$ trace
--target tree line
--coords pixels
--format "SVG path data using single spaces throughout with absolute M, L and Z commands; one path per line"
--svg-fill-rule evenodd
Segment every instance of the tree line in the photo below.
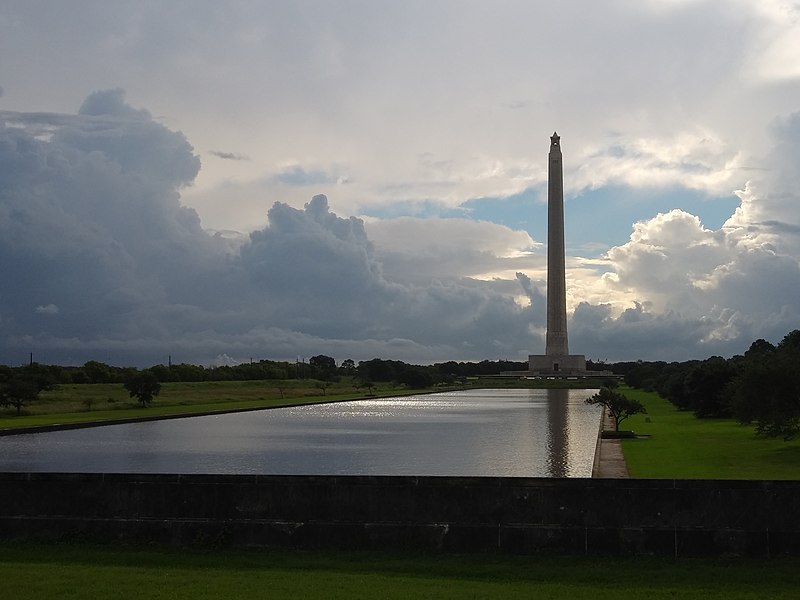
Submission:
M 800 431 L 800 329 L 786 335 L 779 344 L 774 345 L 762 339 L 756 340 L 744 354 L 727 359 L 717 356 L 706 359 L 680 362 L 644 361 L 609 363 L 586 362 L 589 370 L 609 370 L 623 377 L 628 386 L 656 392 L 682 410 L 690 410 L 700 418 L 734 417 L 743 423 L 754 424 L 758 433 L 768 436 L 795 437 Z M 304 362 L 260 360 L 231 366 L 206 367 L 185 363 L 153 366 L 146 369 L 114 366 L 92 360 L 79 367 L 32 364 L 14 368 L 0 365 L 0 405 L 14 407 L 18 415 L 24 405 L 36 399 L 40 392 L 59 384 L 84 383 L 124 383 L 127 389 L 145 389 L 144 397 L 152 399 L 148 392 L 167 382 L 308 379 L 331 382 L 350 376 L 360 387 L 371 388 L 377 383 L 392 382 L 412 388 L 423 388 L 452 383 L 468 378 L 527 370 L 527 363 L 503 360 L 472 362 L 449 361 L 430 365 L 417 365 L 395 360 L 375 359 L 357 362 L 347 358 L 338 364 L 333 357 L 317 355 Z
M 376 381 L 399 381 L 420 378 L 433 384 L 458 378 L 486 375 L 497 375 L 504 371 L 527 369 L 527 363 L 501 360 L 497 361 L 487 360 L 475 363 L 451 361 L 432 365 L 417 365 L 394 360 L 374 359 L 357 363 L 351 359 L 344 359 L 338 366 L 334 358 L 324 355 L 318 355 L 306 360 L 293 362 L 285 361 L 260 360 L 241 364 L 207 367 L 188 363 L 170 364 L 158 364 L 142 369 L 115 366 L 92 360 L 81 366 L 65 366 L 34 363 L 20 367 L 0 366 L 0 383 L 16 375 L 48 382 L 48 385 L 98 383 L 123 383 L 142 370 L 151 371 L 159 382 L 242 381 L 294 379 L 317 379 L 328 380 L 343 376 L 358 376 Z
M 495 375 L 508 370 L 523 370 L 528 367 L 525 362 L 502 361 L 484 361 L 473 363 L 451 361 L 432 365 L 416 365 L 394 360 L 374 359 L 357 363 L 351 359 L 342 360 L 338 365 L 333 357 L 319 355 L 297 362 L 261 360 L 235 365 L 210 367 L 184 363 L 163 365 L 159 364 L 142 369 L 115 366 L 92 360 L 81 366 L 46 365 L 33 362 L 21 367 L 0 366 L 0 406 L 13 407 L 18 415 L 24 406 L 36 400 L 41 392 L 60 384 L 121 384 L 145 407 L 159 394 L 162 382 L 242 381 L 309 379 L 324 382 L 335 382 L 344 377 L 353 378 L 356 386 L 371 389 L 378 383 L 390 382 L 416 389 L 430 387 L 440 384 L 451 384 L 468 376 Z
M 690 410 L 699 418 L 735 418 L 744 424 L 753 424 L 759 434 L 772 437 L 794 438 L 800 431 L 800 329 L 788 333 L 776 346 L 763 339 L 755 340 L 744 354 L 725 359 L 716 355 L 706 359 L 681 362 L 643 361 L 616 363 L 608 366 L 614 373 L 624 376 L 624 380 L 629 386 L 656 392 L 682 410 Z

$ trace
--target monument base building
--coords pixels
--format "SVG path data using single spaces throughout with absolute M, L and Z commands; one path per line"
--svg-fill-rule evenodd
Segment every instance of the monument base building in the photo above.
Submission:
M 529 355 L 528 360 L 528 370 L 531 375 L 556 376 L 586 375 L 586 362 L 585 355 L 577 355 L 569 354 L 567 355 Z

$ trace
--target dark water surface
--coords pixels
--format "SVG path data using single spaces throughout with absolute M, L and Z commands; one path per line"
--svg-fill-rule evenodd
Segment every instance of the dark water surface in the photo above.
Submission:
M 436 394 L 377 399 L 130 424 L 4 437 L 0 438 L 0 472 L 105 472 L 247 474 L 509 476 L 548 477 L 590 477 L 600 420 L 600 408 L 582 403 L 594 390 L 471 390 Z

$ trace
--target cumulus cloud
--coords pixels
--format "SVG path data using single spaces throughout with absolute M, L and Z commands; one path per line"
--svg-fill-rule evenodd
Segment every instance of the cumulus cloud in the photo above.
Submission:
M 35 316 L 43 311 L 26 312 L 23 306 L 57 306 L 62 318 L 48 326 L 50 334 L 79 338 L 96 329 L 120 333 L 148 327 L 147 309 L 165 300 L 177 302 L 190 298 L 203 285 L 195 279 L 195 264 L 204 259 L 213 270 L 217 258 L 213 240 L 202 229 L 196 214 L 178 203 L 178 190 L 192 181 L 200 166 L 185 138 L 152 121 L 147 113 L 125 105 L 120 90 L 91 94 L 76 116 L 58 115 L 49 120 L 42 115 L 18 114 L 0 129 L 0 270 L 15 282 L 14 291 L 0 296 L 0 312 L 6 316 L 7 333 L 27 334 L 38 327 Z M 49 122 L 48 136 L 41 136 L 41 122 Z
M 617 136 L 597 148 L 590 146 L 583 149 L 579 167 L 569 177 L 569 187 L 575 191 L 618 184 L 624 184 L 640 188 L 653 187 L 666 187 L 679 184 L 683 187 L 715 194 L 728 193 L 739 174 L 742 158 L 738 149 L 727 144 L 710 131 L 685 131 L 677 135 L 649 138 L 628 139 Z
M 450 347 L 454 355 L 473 355 L 493 346 L 495 351 L 512 352 L 514 342 L 526 338 L 526 312 L 490 282 L 455 277 L 448 279 L 428 278 L 422 282 L 386 276 L 383 265 L 360 219 L 339 217 L 331 213 L 325 196 L 315 196 L 301 211 L 277 202 L 269 212 L 269 226 L 252 234 L 250 243 L 242 248 L 241 261 L 254 286 L 268 296 L 273 317 L 278 321 L 306 333 L 335 338 L 366 339 L 406 339 L 422 346 Z
M 426 218 L 401 217 L 392 219 L 368 219 L 365 225 L 371 239 L 375 243 L 376 251 L 385 271 L 395 281 L 427 281 L 431 279 L 457 279 L 465 277 L 484 278 L 487 274 L 512 278 L 517 270 L 523 270 L 528 273 L 542 275 L 544 267 L 543 256 L 535 251 L 541 250 L 541 243 L 536 242 L 525 232 L 492 223 L 474 221 L 461 218 Z
M 800 150 L 799 112 L 777 120 L 770 129 L 774 149 L 761 160 L 764 168 L 753 171 L 753 177 L 739 194 L 741 205 L 719 230 L 707 230 L 696 216 L 676 209 L 635 224 L 628 242 L 607 251 L 604 275 L 587 285 L 598 296 L 606 292 L 615 302 L 579 305 L 574 314 L 572 334 L 590 351 L 602 353 L 625 343 L 634 356 L 668 359 L 680 349 L 694 357 L 741 352 L 756 338 L 777 339 L 800 324 L 800 309 L 794 300 L 800 292 L 800 246 L 797 233 L 800 222 L 795 206 L 799 200 L 797 170 L 791 166 Z
M 516 355 L 528 336 L 526 311 L 499 284 L 455 275 L 447 280 L 389 278 L 361 219 L 339 217 L 330 210 L 326 196 L 316 195 L 300 210 L 278 201 L 266 212 L 267 224 L 232 246 L 225 237 L 204 230 L 195 212 L 180 204 L 179 193 L 197 174 L 200 163 L 185 137 L 154 121 L 147 111 L 129 107 L 119 89 L 90 95 L 77 115 L 33 116 L 16 113 L 0 131 L 0 266 L 17 284 L 0 296 L 4 328 L 0 348 L 7 361 L 20 347 L 75 361 L 126 354 L 136 360 L 155 360 L 170 352 L 177 360 L 209 360 L 219 355 L 287 358 L 339 347 L 360 360 L 379 350 L 405 353 L 402 358 L 430 360 L 438 356 L 473 358 Z M 493 251 L 512 250 L 514 243 L 497 241 Z M 506 230 L 506 236 L 528 244 L 529 238 Z M 50 134 L 40 136 L 40 123 L 47 121 Z M 40 318 L 57 314 L 62 318 L 45 322 Z
M 246 236 L 204 229 L 196 212 L 183 203 L 180 195 L 194 183 L 201 164 L 186 136 L 159 123 L 148 111 L 129 106 L 121 89 L 91 93 L 76 114 L 0 112 L 0 270 L 15 284 L 0 291 L 0 361 L 13 362 L 31 351 L 54 362 L 82 362 L 89 359 L 145 364 L 172 359 L 210 364 L 218 359 L 293 358 L 321 353 L 359 360 L 377 356 L 422 362 L 453 359 L 522 358 L 543 349 L 546 288 L 544 250 L 529 234 L 506 226 L 460 218 L 363 218 L 339 216 L 323 194 L 297 205 L 262 197 L 262 223 Z M 800 118 L 793 113 L 773 124 L 774 150 L 741 193 L 742 204 L 720 230 L 710 229 L 688 210 L 672 209 L 636 223 L 627 242 L 611 248 L 602 259 L 568 258 L 571 349 L 597 359 L 656 358 L 675 359 L 741 352 L 756 338 L 778 339 L 800 321 L 795 299 L 799 288 L 796 176 L 790 155 L 798 156 Z M 295 166 L 285 168 L 286 189 L 318 179 L 320 185 L 332 185 L 335 176 Z M 695 148 L 687 155 L 712 162 L 727 151 L 714 151 L 704 157 Z
M 797 209 L 800 174 L 797 168 L 797 157 L 800 153 L 800 111 L 773 120 L 769 129 L 772 143 L 770 152 L 762 159 L 763 171 L 756 173 L 743 189 L 737 193 L 742 204 L 725 224 L 727 230 L 754 245 L 769 244 L 779 246 L 779 251 L 796 256 L 800 254 L 800 239 L 795 233 L 800 225 L 800 213 Z

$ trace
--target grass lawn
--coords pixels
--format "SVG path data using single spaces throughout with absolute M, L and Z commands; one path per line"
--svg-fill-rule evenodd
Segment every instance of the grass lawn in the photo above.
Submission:
M 722 479 L 800 479 L 800 438 L 787 442 L 781 439 L 769 439 L 756 436 L 752 426 L 742 425 L 731 419 L 698 419 L 691 412 L 679 411 L 672 404 L 653 393 L 625 388 L 621 390 L 626 396 L 640 400 L 647 408 L 647 415 L 637 415 L 623 422 L 622 428 L 634 430 L 637 434 L 650 434 L 650 439 L 622 440 L 623 450 L 630 475 L 635 478 L 699 478 Z
M 799 561 L 744 562 L 530 557 L 353 554 L 234 551 L 203 552 L 64 545 L 4 544 L 0 545 L 0 574 L 4 597 L 20 600 L 32 599 L 135 598 L 162 599 L 258 598 L 349 599 L 370 598 L 458 598 L 638 599 L 696 598 L 715 599 L 796 598 L 800 583 Z

